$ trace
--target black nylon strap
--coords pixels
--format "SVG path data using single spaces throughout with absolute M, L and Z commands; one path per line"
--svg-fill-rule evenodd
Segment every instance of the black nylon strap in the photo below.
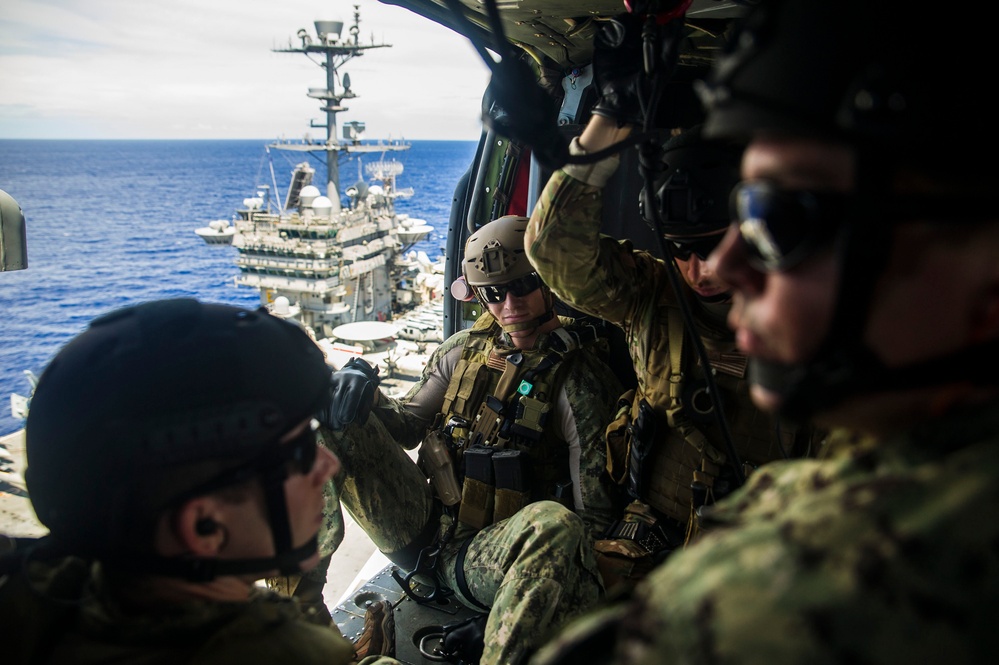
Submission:
M 455 569 L 456 580 L 459 591 L 463 597 L 475 606 L 484 611 L 489 612 L 491 608 L 478 601 L 471 592 L 467 584 L 464 572 L 464 566 L 467 550 L 473 539 L 471 536 L 463 544 L 459 550 L 456 560 Z

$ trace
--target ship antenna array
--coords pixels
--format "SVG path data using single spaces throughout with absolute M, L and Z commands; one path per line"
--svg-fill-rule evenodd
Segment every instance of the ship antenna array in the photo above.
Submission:
M 326 128 L 326 138 L 323 144 L 290 144 L 278 142 L 272 145 L 275 149 L 305 151 L 313 154 L 324 152 L 327 171 L 327 195 L 336 210 L 340 209 L 339 153 L 355 151 L 364 147 L 355 145 L 359 142 L 355 135 L 364 128 L 362 123 L 350 123 L 354 146 L 341 144 L 337 136 L 337 114 L 349 110 L 342 103 L 344 99 L 352 99 L 358 97 L 351 88 L 349 75 L 344 75 L 341 88 L 338 71 L 346 62 L 365 53 L 369 49 L 390 47 L 390 44 L 361 44 L 358 39 L 360 18 L 359 5 L 354 5 L 354 23 L 349 29 L 349 36 L 341 41 L 342 21 L 314 20 L 315 38 L 303 27 L 296 34 L 301 43 L 297 46 L 290 41 L 286 48 L 273 48 L 273 52 L 292 53 L 302 53 L 326 71 L 325 88 L 309 88 L 308 96 L 321 101 L 320 109 L 325 115 L 325 122 L 312 121 L 311 126 Z
M 365 171 L 372 177 L 380 180 L 386 185 L 390 185 L 392 190 L 395 190 L 395 177 L 403 172 L 404 168 L 403 163 L 393 160 L 379 160 L 365 165 Z

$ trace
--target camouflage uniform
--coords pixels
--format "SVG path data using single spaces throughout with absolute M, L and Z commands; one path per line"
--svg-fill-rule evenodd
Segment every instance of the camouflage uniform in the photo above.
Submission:
M 4 662 L 12 665 L 24 663 L 141 663 L 148 665 L 184 663 L 220 665 L 254 663 L 340 665 L 355 663 L 353 645 L 336 631 L 306 621 L 295 601 L 270 591 L 260 590 L 247 602 L 209 602 L 161 603 L 138 612 L 115 601 L 99 565 L 90 566 L 78 558 L 69 558 L 52 565 L 31 562 L 25 569 L 0 578 L 0 623 L 4 628 Z M 361 661 L 365 665 L 399 665 L 399 660 L 373 655 Z
M 647 504 L 652 506 L 673 541 L 666 550 L 687 538 L 695 501 L 690 485 L 696 480 L 706 486 L 708 503 L 735 484 L 723 435 L 711 411 L 695 408 L 698 399 L 709 406 L 701 368 L 690 345 L 683 342 L 683 318 L 667 272 L 668 265 L 647 252 L 635 250 L 630 243 L 599 235 L 603 188 L 589 185 L 560 170 L 551 177 L 530 220 L 526 236 L 527 252 L 540 275 L 558 296 L 580 310 L 618 325 L 625 333 L 638 383 L 635 393 L 622 396 L 624 407 L 608 431 L 608 469 L 612 478 L 635 489 L 635 471 L 629 469 L 637 447 L 629 425 L 638 420 L 641 401 L 645 400 L 655 415 L 651 441 L 635 493 L 644 502 L 624 519 L 648 514 Z M 686 292 L 722 398 L 727 421 L 745 473 L 758 465 L 808 448 L 808 433 L 783 423 L 775 435 L 775 423 L 751 404 L 745 379 L 746 358 L 736 350 L 733 336 L 724 324 L 728 305 L 708 305 Z M 641 577 L 652 565 L 641 557 L 651 548 L 618 539 L 598 544 L 613 556 L 624 555 L 637 562 L 635 568 L 608 563 L 627 578 Z
M 775 463 L 758 470 L 743 489 L 710 511 L 714 528 L 701 542 L 674 557 L 652 573 L 628 603 L 588 618 L 536 656 L 534 665 L 576 662 L 570 654 L 585 643 L 590 662 L 639 663 L 977 663 L 994 662 L 999 652 L 995 621 L 999 611 L 999 522 L 999 403 L 994 402 L 935 420 L 891 441 L 846 445 L 826 459 Z M 591 653 L 598 643 L 603 647 L 598 657 Z
M 480 663 L 513 663 L 552 628 L 594 605 L 602 593 L 589 533 L 604 530 L 616 512 L 612 488 L 599 480 L 603 469 L 603 431 L 620 387 L 611 371 L 592 350 L 582 349 L 565 360 L 560 400 L 555 402 L 546 429 L 554 429 L 570 443 L 578 438 L 579 504 L 575 513 L 557 502 L 544 500 L 532 502 L 511 517 L 477 530 L 459 521 L 452 538 L 445 543 L 436 570 L 438 580 L 471 607 L 491 606 L 485 633 L 485 649 Z M 343 464 L 343 472 L 334 480 L 339 499 L 380 550 L 392 559 L 415 543 L 425 545 L 451 525 L 452 517 L 440 514 L 430 483 L 406 450 L 415 448 L 442 407 L 459 357 L 475 331 L 488 330 L 497 346 L 513 346 L 487 313 L 471 329 L 458 332 L 443 343 L 432 356 L 422 378 L 401 401 L 382 396 L 363 426 L 352 425 L 342 432 L 324 431 L 324 436 Z M 464 598 L 456 573 L 462 555 L 465 561 L 462 569 L 471 599 Z M 543 333 L 535 347 L 544 349 L 549 337 Z

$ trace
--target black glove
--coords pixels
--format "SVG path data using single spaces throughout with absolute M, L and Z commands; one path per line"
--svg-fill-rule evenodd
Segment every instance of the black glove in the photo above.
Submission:
M 537 77 L 526 62 L 511 55 L 493 65 L 493 72 L 486 94 L 483 98 L 482 117 L 484 124 L 506 138 L 529 145 L 539 163 L 553 170 L 565 164 L 568 158 L 568 142 L 558 131 L 558 111 L 556 100 L 537 83 Z
M 626 13 L 601 22 L 594 39 L 594 50 L 592 63 L 594 80 L 600 95 L 592 113 L 616 120 L 620 125 L 629 124 L 641 127 L 643 123 L 639 86 L 644 75 L 642 33 L 644 20 L 642 16 Z
M 361 358 L 351 358 L 340 370 L 331 374 L 328 404 L 317 413 L 317 418 L 323 425 L 338 432 L 355 421 L 362 425 L 366 422 L 369 413 L 373 405 L 374 395 L 380 382 L 377 370 Z
M 480 614 L 465 619 L 449 623 L 442 626 L 443 636 L 441 648 L 450 661 L 469 665 L 479 663 L 484 647 L 484 630 L 489 614 Z

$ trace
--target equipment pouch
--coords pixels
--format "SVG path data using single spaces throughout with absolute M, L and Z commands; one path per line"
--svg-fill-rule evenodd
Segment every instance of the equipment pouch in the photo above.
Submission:
M 631 437 L 629 447 L 627 492 L 634 499 L 644 499 L 646 495 L 646 480 L 650 474 L 645 462 L 651 452 L 656 436 L 656 419 L 654 411 L 646 400 L 642 399 L 639 405 L 638 415 L 633 419 L 629 428 Z
M 521 396 L 517 404 L 515 420 L 512 427 L 512 433 L 526 438 L 532 441 L 540 440 L 551 408 L 550 404 L 529 396 Z
M 492 461 L 495 478 L 495 496 L 493 521 L 497 522 L 514 514 L 530 502 L 526 474 L 525 453 L 519 450 L 509 449 L 495 452 L 492 457 Z
M 462 497 L 457 482 L 453 461 L 444 436 L 439 430 L 429 430 L 420 447 L 418 458 L 418 465 L 425 475 L 430 479 L 435 491 L 445 506 L 454 506 Z
M 502 416 L 503 404 L 493 396 L 489 396 L 482 403 L 477 413 L 472 427 L 474 433 L 481 434 L 481 439 L 484 445 L 495 445 L 499 437 L 499 431 L 503 420 Z
M 606 468 L 611 479 L 618 484 L 624 484 L 628 477 L 628 451 L 630 443 L 629 427 L 631 422 L 631 411 L 635 390 L 631 388 L 618 399 L 616 416 L 605 430 L 607 455 Z
M 474 445 L 464 451 L 465 476 L 462 489 L 458 520 L 478 530 L 493 523 L 494 501 L 494 491 L 493 468 L 491 458 L 496 451 L 493 447 Z
M 630 586 L 642 578 L 667 555 L 681 545 L 683 538 L 679 525 L 668 520 L 660 520 L 648 505 L 639 501 L 634 501 L 626 508 L 624 516 L 610 528 L 604 539 L 595 541 L 594 546 L 599 570 L 608 592 L 613 587 Z

